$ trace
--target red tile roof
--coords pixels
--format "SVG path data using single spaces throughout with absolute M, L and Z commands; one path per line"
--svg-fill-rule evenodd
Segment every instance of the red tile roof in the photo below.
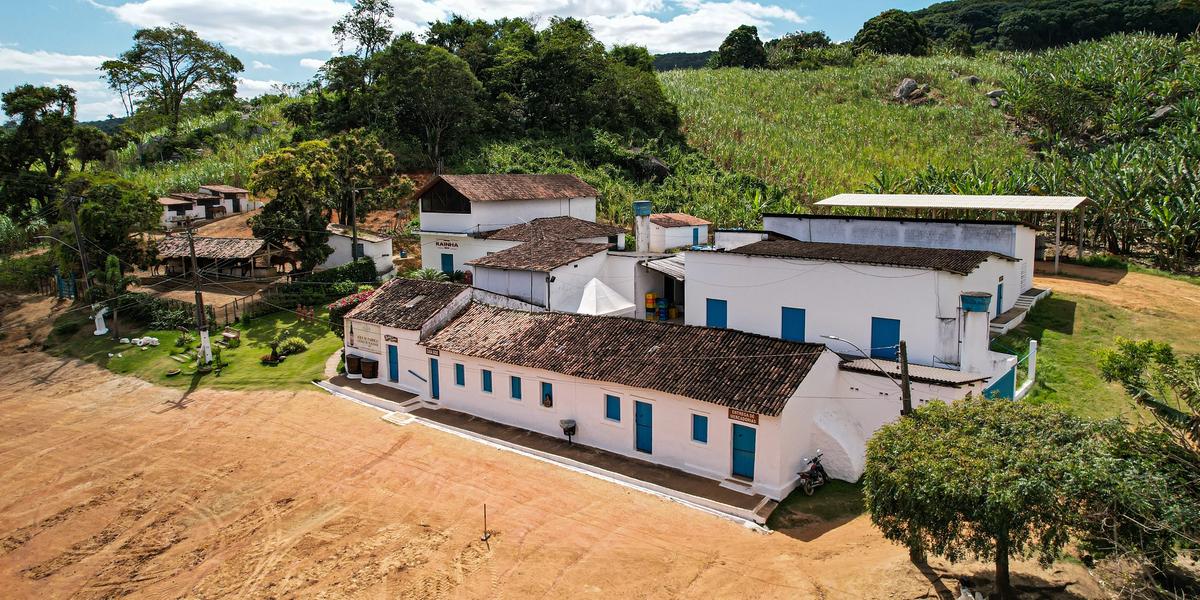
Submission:
M 664 392 L 741 410 L 772 416 L 778 416 L 823 352 L 824 345 L 797 343 L 741 331 L 671 324 L 626 318 L 557 313 L 529 313 L 472 303 L 468 310 L 423 344 L 432 349 L 593 380 Z
M 652 223 L 661 227 L 667 228 L 700 226 L 711 225 L 711 222 L 685 213 L 677 213 L 661 213 L 651 214 L 649 218 Z
M 453 283 L 399 278 L 395 278 L 381 285 L 371 297 L 347 314 L 348 318 L 400 329 L 417 330 L 460 295 L 470 290 L 468 286 Z
M 607 250 L 611 247 L 606 243 L 585 243 L 557 240 L 547 240 L 525 243 L 464 263 L 469 265 L 500 269 L 546 272 Z
M 569 216 L 552 217 L 536 218 L 529 222 L 511 226 L 482 235 L 488 239 L 515 241 L 563 240 L 572 241 L 613 236 L 623 233 L 623 228 L 597 223 Z
M 417 198 L 421 196 L 440 181 L 444 181 L 468 199 L 477 202 L 520 200 L 595 198 L 598 191 L 575 175 L 557 174 L 471 174 L 469 175 L 443 175 L 432 177 L 416 194 Z
M 197 237 L 194 240 L 196 256 L 200 258 L 217 259 L 242 259 L 249 258 L 258 254 L 266 248 L 266 243 L 263 239 Z M 186 237 L 181 235 L 168 235 L 157 242 L 158 255 L 163 258 L 190 257 L 189 245 Z
M 936 270 L 963 275 L 969 274 L 991 257 L 1012 261 L 1017 259 L 998 253 L 989 251 L 855 244 L 812 242 L 789 240 L 764 240 L 729 250 L 730 253 L 781 258 L 793 258 L 831 262 L 855 263 Z

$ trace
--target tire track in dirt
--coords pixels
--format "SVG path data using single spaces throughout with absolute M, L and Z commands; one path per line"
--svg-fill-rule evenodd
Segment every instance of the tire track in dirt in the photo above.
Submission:
M 149 513 L 160 498 L 160 494 L 153 492 L 143 492 L 130 504 L 121 509 L 117 517 L 97 533 L 84 540 L 77 542 L 66 550 L 50 559 L 20 571 L 28 578 L 36 580 L 48 577 L 67 567 L 75 564 L 92 556 L 119 538 L 121 534 L 130 529 L 148 513 Z
M 64 522 L 73 516 L 105 505 L 125 489 L 138 481 L 141 476 L 140 472 L 129 476 L 120 482 L 105 487 L 86 501 L 65 508 L 52 515 L 27 526 L 18 529 L 0 540 L 0 555 L 6 554 L 24 545 L 39 534 Z

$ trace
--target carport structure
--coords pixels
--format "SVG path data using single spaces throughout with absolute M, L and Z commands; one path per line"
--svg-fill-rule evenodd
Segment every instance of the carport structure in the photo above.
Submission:
M 969 195 L 903 194 L 841 194 L 815 203 L 819 207 L 844 207 L 875 210 L 882 209 L 886 215 L 893 210 L 908 212 L 915 218 L 919 218 L 919 211 L 925 210 L 944 217 L 954 214 L 960 215 L 980 211 L 989 211 L 993 218 L 1000 213 L 1053 213 L 1055 219 L 1054 268 L 1058 274 L 1061 251 L 1062 214 L 1078 210 L 1079 228 L 1079 258 L 1083 256 L 1083 237 L 1084 210 L 1089 201 L 1086 197 L 1068 196 Z

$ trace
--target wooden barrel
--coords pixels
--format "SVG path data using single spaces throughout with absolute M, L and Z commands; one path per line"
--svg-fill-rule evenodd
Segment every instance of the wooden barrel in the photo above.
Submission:
M 350 374 L 361 374 L 361 357 L 356 355 L 346 355 L 346 371 Z
M 375 359 L 362 358 L 361 363 L 362 379 L 374 379 L 378 377 L 378 361 L 374 360 Z

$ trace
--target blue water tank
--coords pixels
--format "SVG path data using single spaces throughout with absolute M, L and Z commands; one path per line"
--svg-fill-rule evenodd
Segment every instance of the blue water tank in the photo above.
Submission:
M 634 216 L 651 216 L 652 206 L 650 201 L 635 201 L 633 204 Z

